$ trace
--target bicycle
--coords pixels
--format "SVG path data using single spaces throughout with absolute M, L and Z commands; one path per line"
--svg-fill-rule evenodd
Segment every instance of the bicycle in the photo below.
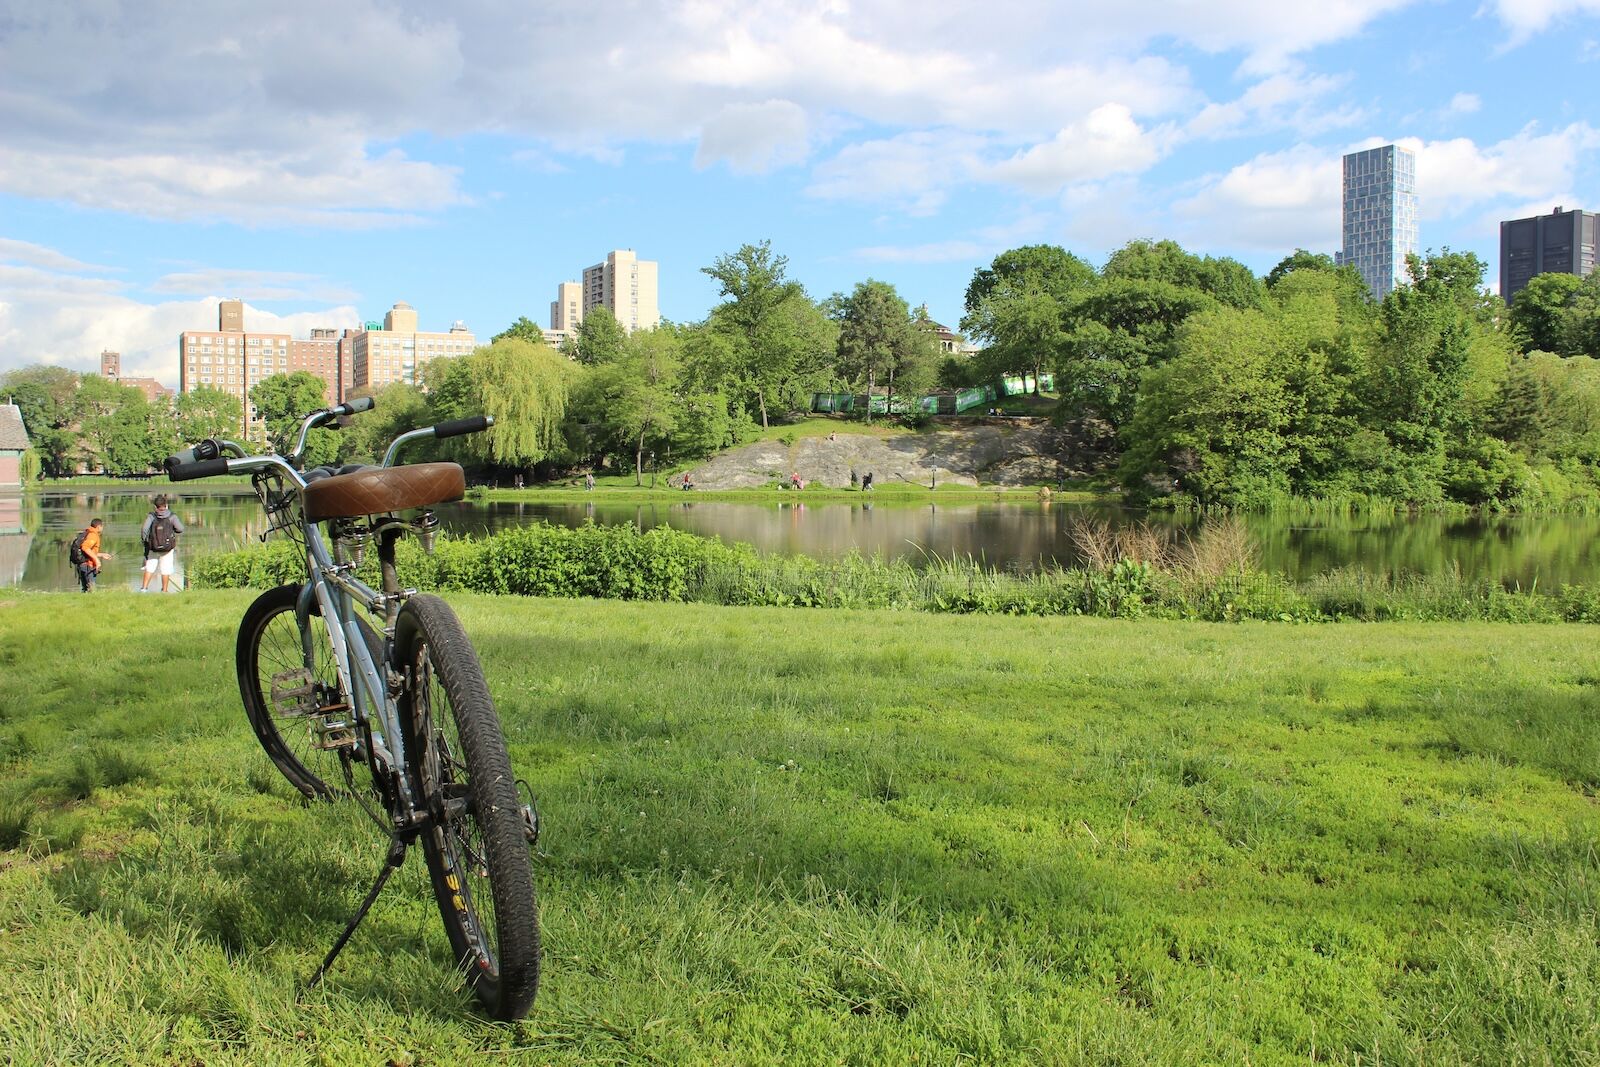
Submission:
M 515 780 L 498 717 L 473 646 L 446 601 L 399 585 L 395 546 L 402 535 L 415 534 L 430 553 L 438 525 L 431 506 L 463 498 L 463 469 L 455 463 L 394 464 L 400 447 L 420 437 L 444 438 L 486 430 L 494 421 L 483 416 L 412 430 L 394 439 L 378 466 L 321 467 L 301 472 L 308 432 L 374 406 L 369 397 L 306 415 L 288 454 L 251 455 L 231 440 L 208 439 L 165 460 L 172 482 L 246 472 L 269 520 L 262 541 L 275 531 L 290 535 L 304 550 L 307 578 L 266 591 L 246 609 L 237 638 L 236 665 L 244 709 L 261 746 L 289 783 L 309 800 L 330 800 L 341 794 L 329 781 L 336 777 L 390 838 L 389 852 L 378 878 L 307 986 L 320 982 L 414 842 L 422 843 L 433 892 L 459 968 L 490 1017 L 510 1022 L 526 1015 L 539 988 L 540 944 L 531 855 L 538 838 L 538 811 L 525 783 Z M 357 577 L 368 545 L 376 543 L 381 591 Z M 367 766 L 379 807 L 355 783 L 356 766 Z

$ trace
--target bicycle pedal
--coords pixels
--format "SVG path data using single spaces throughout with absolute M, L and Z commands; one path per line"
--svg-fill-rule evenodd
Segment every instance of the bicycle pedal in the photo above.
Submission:
M 319 731 L 317 736 L 313 740 L 313 747 L 326 751 L 335 751 L 346 748 L 354 749 L 358 742 L 358 738 L 353 730 L 347 729 L 341 731 L 331 730 Z
M 302 667 L 284 671 L 272 676 L 269 697 L 278 715 L 286 717 L 308 715 L 317 713 L 316 684 L 310 669 Z
M 358 744 L 359 738 L 353 724 L 342 721 L 329 721 L 324 719 L 313 726 L 312 739 L 313 746 L 321 750 L 332 751 L 345 748 L 355 748 Z M 338 706 L 330 710 L 343 710 L 343 706 Z

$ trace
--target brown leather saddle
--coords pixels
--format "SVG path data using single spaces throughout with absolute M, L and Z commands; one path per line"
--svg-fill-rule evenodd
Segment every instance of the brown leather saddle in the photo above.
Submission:
M 463 499 L 465 489 L 464 474 L 461 465 L 451 462 L 435 462 L 385 468 L 374 466 L 347 466 L 335 471 L 330 468 L 318 468 L 307 473 L 303 501 L 307 522 L 395 512 Z

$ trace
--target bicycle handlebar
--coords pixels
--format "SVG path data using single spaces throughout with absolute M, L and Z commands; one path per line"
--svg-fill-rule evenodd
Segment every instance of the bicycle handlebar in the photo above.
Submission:
M 436 439 L 440 439 L 479 432 L 487 429 L 493 425 L 493 419 L 488 416 L 479 416 L 437 424 L 433 428 L 433 435 Z
M 174 482 L 198 479 L 228 473 L 229 463 L 228 458 L 216 458 L 191 462 L 172 462 L 179 457 L 173 456 L 166 461 L 166 469 L 169 479 Z

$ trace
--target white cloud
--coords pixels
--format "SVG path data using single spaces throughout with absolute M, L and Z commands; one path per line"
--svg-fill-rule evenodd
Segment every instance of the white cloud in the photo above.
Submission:
M 47 247 L 16 239 L 0 238 L 0 263 L 19 263 L 55 271 L 96 272 L 110 272 L 112 268 L 86 264 Z
M 1340 154 L 1300 144 L 1285 151 L 1259 155 L 1206 182 L 1196 194 L 1172 205 L 1174 221 L 1187 239 L 1203 246 L 1242 249 L 1286 250 L 1299 247 L 1330 252 L 1340 244 Z
M 1349 76 L 1313 75 L 1297 68 L 1272 74 L 1254 83 L 1237 98 L 1229 102 L 1208 104 L 1185 125 L 1185 133 L 1190 136 L 1208 138 L 1258 133 L 1265 130 L 1293 129 L 1302 137 L 1355 124 L 1363 119 L 1364 111 L 1349 105 L 1326 107 L 1318 102 L 1350 84 Z
M 1544 134 L 1532 123 L 1512 137 L 1484 147 L 1467 138 L 1425 142 L 1413 137 L 1396 142 L 1417 153 L 1418 211 L 1423 219 L 1446 217 L 1490 201 L 1546 199 L 1572 186 L 1581 156 L 1600 148 L 1600 131 L 1581 122 Z
M 1512 32 L 1510 44 L 1517 45 L 1556 22 L 1570 15 L 1600 15 L 1600 0 L 1492 0 L 1486 5 Z
M 91 10 L 72 4 L 12 5 L 0 43 L 0 119 L 7 131 L 0 192 L 160 218 L 365 226 L 401 223 L 466 202 L 460 173 L 400 148 L 415 139 L 486 133 L 525 140 L 532 151 L 584 152 L 612 158 L 633 143 L 696 144 L 701 166 L 723 159 L 735 170 L 757 171 L 802 161 L 824 131 L 844 121 L 882 129 L 955 129 L 1009 146 L 1035 144 L 1117 105 L 1143 128 L 1202 105 L 1182 63 L 1143 53 L 1154 42 L 1243 55 L 1245 69 L 1269 73 L 1295 69 L 1292 57 L 1356 33 L 1410 0 L 1336 0 L 1309 8 L 1273 0 L 1221 0 L 1205 6 L 1141 0 L 1114 5 L 1065 5 L 1049 0 L 1000 0 L 984 5 L 904 0 L 653 0 L 573 6 L 465 4 L 447 8 L 417 0 L 284 1 L 266 8 L 240 0 L 186 6 L 170 0 L 99 0 Z M 1288 96 L 1273 102 L 1246 100 L 1239 108 L 1272 121 L 1296 121 Z M 1069 161 L 1043 149 L 1022 170 L 1073 172 Z M 1297 74 L 1282 86 L 1265 77 L 1255 97 L 1319 87 Z M 1239 122 L 1225 111 L 1207 122 Z
M 38 362 L 97 372 L 102 349 L 121 351 L 126 375 L 153 377 L 172 387 L 178 385 L 177 336 L 186 329 L 215 328 L 218 301 L 253 286 L 260 294 L 252 299 L 300 299 L 313 304 L 343 291 L 314 276 L 282 273 L 199 269 L 168 275 L 156 284 L 156 291 L 177 294 L 194 293 L 196 298 L 149 303 L 132 297 L 126 281 L 102 276 L 114 268 L 86 264 L 54 249 L 8 239 L 0 240 L 0 259 L 28 257 L 29 263 L 0 263 L 0 372 Z M 311 326 L 354 327 L 361 321 L 351 304 L 284 315 L 246 305 L 246 325 L 248 329 L 307 336 Z M 201 288 L 210 280 L 225 287 L 214 290 Z
M 804 160 L 808 154 L 809 124 L 805 110 L 791 101 L 774 99 L 757 104 L 730 104 L 707 122 L 702 129 L 695 163 L 698 168 L 703 168 L 724 160 L 735 173 L 759 173 Z
M 417 222 L 417 212 L 433 211 L 466 202 L 457 187 L 457 168 L 409 160 L 398 151 L 369 159 L 354 148 L 310 159 L 256 152 L 199 160 L 179 154 L 130 153 L 114 158 L 68 150 L 43 152 L 17 149 L 0 155 L 0 189 L 22 196 L 64 199 L 83 206 L 170 220 L 230 220 L 253 224 L 272 222 L 312 223 L 337 228 L 363 228 Z
M 186 329 L 215 327 L 218 297 L 148 304 L 114 294 L 81 293 L 65 287 L 55 290 L 56 303 L 39 300 L 0 301 L 0 371 L 35 363 L 59 365 L 83 372 L 99 370 L 99 354 L 104 348 L 121 352 L 124 375 L 152 377 L 175 389 L 178 384 L 178 336 Z M 247 307 L 248 329 L 287 333 L 304 338 L 313 326 L 354 327 L 361 321 L 354 306 L 342 306 L 320 311 L 279 315 Z
M 1148 131 L 1140 126 L 1128 108 L 1119 104 L 1106 104 L 1094 110 L 1083 120 L 1062 129 L 1050 140 L 1014 154 L 1010 159 L 987 168 L 986 176 L 993 180 L 1013 184 L 1036 194 L 1050 194 L 1075 183 L 1097 181 L 1118 174 L 1142 172 L 1162 157 L 1173 135 L 1170 126 Z
M 1458 92 L 1452 98 L 1447 107 L 1447 113 L 1454 115 L 1466 115 L 1478 112 L 1481 108 L 1481 99 L 1476 93 Z
M 984 145 L 980 139 L 950 131 L 918 131 L 883 140 L 869 141 L 844 147 L 835 157 L 817 166 L 806 194 L 820 199 L 891 203 L 912 215 L 930 215 L 944 203 L 948 189 L 966 181 L 983 166 L 978 156 Z
M 1340 151 L 1302 145 L 1280 152 L 1265 153 L 1203 182 L 1196 193 L 1174 204 L 1171 213 L 1183 237 L 1211 247 L 1334 250 L 1341 242 L 1340 197 Z M 1490 231 L 1497 220 L 1547 212 L 1556 204 L 1577 205 L 1570 193 L 1582 156 L 1600 149 L 1600 132 L 1582 122 L 1544 134 L 1533 124 L 1508 139 L 1482 146 L 1465 137 L 1427 142 L 1412 137 L 1395 142 L 1417 153 L 1418 211 L 1424 221 L 1458 218 L 1482 211 L 1482 218 L 1472 218 L 1474 229 Z M 1391 142 L 1372 138 L 1349 147 L 1351 152 Z M 1425 248 L 1431 244 L 1425 228 L 1421 239 Z

